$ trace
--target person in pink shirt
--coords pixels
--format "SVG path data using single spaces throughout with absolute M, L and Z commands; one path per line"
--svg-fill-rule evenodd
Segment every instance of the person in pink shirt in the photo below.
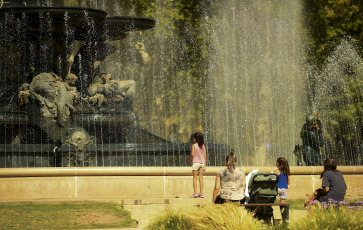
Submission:
M 204 138 L 202 133 L 195 133 L 193 136 L 193 140 L 194 144 L 192 146 L 192 152 L 188 162 L 192 163 L 193 181 L 193 185 L 194 193 L 191 198 L 204 198 L 203 191 L 203 174 L 206 169 L 206 149 L 204 143 Z M 199 196 L 197 193 L 197 178 L 199 173 L 200 191 Z

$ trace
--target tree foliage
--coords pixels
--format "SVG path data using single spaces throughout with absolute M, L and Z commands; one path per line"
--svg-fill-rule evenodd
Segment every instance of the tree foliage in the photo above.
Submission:
M 339 156 L 343 163 L 350 164 L 360 164 L 362 160 L 360 156 L 362 140 L 363 128 L 362 98 L 363 94 L 362 55 L 360 50 L 363 46 L 363 1 L 357 0 L 330 0 L 326 1 L 314 0 L 308 0 L 306 3 L 306 18 L 308 33 L 308 54 L 307 58 L 311 65 L 316 67 L 319 74 L 310 76 L 310 84 L 312 87 L 310 93 L 313 103 L 320 105 L 316 107 L 325 119 L 325 124 L 326 130 L 325 135 L 327 143 L 327 153 Z
M 309 36 L 311 38 L 309 42 L 309 53 L 308 58 L 319 66 L 320 68 L 329 54 L 339 42 L 339 38 L 346 36 L 350 36 L 359 41 L 359 46 L 363 48 L 363 1 L 359 0 L 306 0 L 306 20 Z

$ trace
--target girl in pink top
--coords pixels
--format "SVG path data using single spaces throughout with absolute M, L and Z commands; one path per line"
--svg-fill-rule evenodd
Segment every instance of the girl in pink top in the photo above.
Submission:
M 197 197 L 204 198 L 203 191 L 203 174 L 206 168 L 206 147 L 205 149 L 203 134 L 201 133 L 195 133 L 193 136 L 193 140 L 194 144 L 192 146 L 192 152 L 188 162 L 192 163 L 193 181 L 193 185 L 194 193 L 191 197 L 196 198 Z M 200 191 L 199 196 L 197 193 L 197 178 L 199 173 Z

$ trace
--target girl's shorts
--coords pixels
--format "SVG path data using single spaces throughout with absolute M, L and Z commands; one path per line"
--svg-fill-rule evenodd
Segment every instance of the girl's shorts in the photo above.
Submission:
M 193 163 L 192 166 L 192 170 L 194 171 L 198 171 L 199 169 L 204 170 L 205 170 L 204 163 Z
M 281 199 L 287 199 L 288 198 L 287 193 L 287 189 L 282 188 L 278 188 L 278 197 Z

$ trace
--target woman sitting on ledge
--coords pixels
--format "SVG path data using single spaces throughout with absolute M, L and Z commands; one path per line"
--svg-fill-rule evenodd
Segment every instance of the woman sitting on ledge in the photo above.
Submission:
M 328 157 L 324 162 L 324 170 L 322 174 L 321 173 L 322 182 L 323 194 L 317 199 L 321 202 L 328 202 L 330 198 L 331 199 L 335 201 L 344 201 L 344 199 L 346 192 L 347 187 L 343 176 L 341 172 L 337 170 L 337 166 L 336 162 L 334 158 Z
M 226 158 L 225 163 L 227 167 L 219 170 L 216 177 L 214 190 L 213 193 L 213 198 L 212 202 L 216 204 L 222 204 L 226 202 L 226 201 L 244 203 L 244 182 L 245 172 L 239 168 L 236 168 L 236 157 L 234 153 L 230 153 Z M 218 195 L 219 191 L 221 193 Z

